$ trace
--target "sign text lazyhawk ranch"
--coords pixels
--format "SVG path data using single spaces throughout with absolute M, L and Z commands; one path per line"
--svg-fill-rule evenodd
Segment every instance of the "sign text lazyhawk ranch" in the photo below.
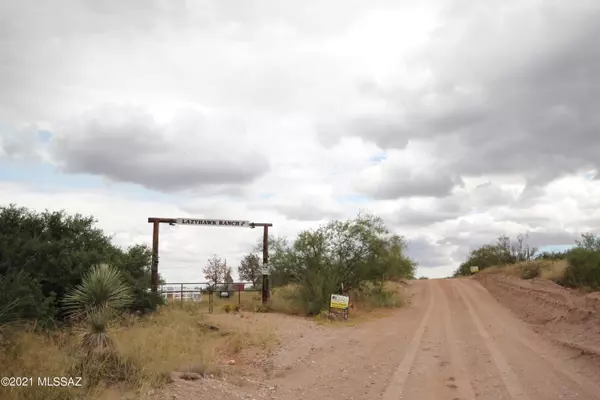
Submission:
M 206 219 L 199 219 L 177 218 L 177 224 L 188 225 L 216 226 L 231 227 L 250 227 L 250 221 L 230 220 Z

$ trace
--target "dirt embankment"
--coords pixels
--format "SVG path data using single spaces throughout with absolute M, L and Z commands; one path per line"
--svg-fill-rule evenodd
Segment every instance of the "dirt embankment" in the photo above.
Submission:
M 554 341 L 593 357 L 600 357 L 600 293 L 585 294 L 578 291 L 565 288 L 549 281 L 539 279 L 525 280 L 501 274 L 482 274 L 475 277 L 495 298 L 499 302 L 529 324 L 538 333 Z

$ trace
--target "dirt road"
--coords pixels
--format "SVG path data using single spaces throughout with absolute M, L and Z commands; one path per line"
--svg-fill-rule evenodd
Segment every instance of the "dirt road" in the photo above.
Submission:
M 600 367 L 597 360 L 578 355 L 571 349 L 553 343 L 534 332 L 528 325 L 494 300 L 487 290 L 474 280 L 431 280 L 412 283 L 413 298 L 411 306 L 397 312 L 393 316 L 357 326 L 303 334 L 274 358 L 271 375 L 256 393 L 248 394 L 246 398 L 264 398 L 288 400 L 325 398 L 329 399 L 436 400 L 513 400 L 600 399 Z M 294 350 L 295 346 L 306 347 L 307 342 L 312 345 L 303 355 Z

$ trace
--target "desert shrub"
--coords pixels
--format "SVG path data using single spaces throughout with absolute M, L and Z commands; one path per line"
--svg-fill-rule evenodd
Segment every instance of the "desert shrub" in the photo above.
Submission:
M 331 293 L 327 294 L 326 300 L 316 301 L 309 298 L 310 294 L 301 285 L 289 285 L 277 289 L 273 294 L 269 303 L 269 308 L 273 311 L 293 315 L 307 315 L 307 310 L 312 311 L 318 307 L 322 307 L 318 312 L 314 312 L 312 315 L 320 315 L 324 310 L 328 310 Z M 391 308 L 400 307 L 406 304 L 402 291 L 397 283 L 389 282 L 385 285 L 375 285 L 371 283 L 365 283 L 360 288 L 352 290 L 348 293 L 351 303 L 361 310 L 366 311 L 381 308 Z
M 54 296 L 44 297 L 41 286 L 29 273 L 16 269 L 10 269 L 4 276 L 0 276 L 0 325 L 15 321 L 21 318 L 38 320 L 46 326 L 51 320 L 54 314 Z
M 520 277 L 523 279 L 532 279 L 540 276 L 541 271 L 541 267 L 539 263 L 522 263 L 519 267 L 520 273 Z
M 519 234 L 514 241 L 508 237 L 503 235 L 498 238 L 495 243 L 486 244 L 476 249 L 471 251 L 466 261 L 460 265 L 454 273 L 454 277 L 463 276 L 469 276 L 473 275 L 470 268 L 474 266 L 479 267 L 480 272 L 492 267 L 503 266 L 518 263 L 531 261 L 535 259 L 538 252 L 538 248 L 528 245 L 528 234 Z
M 344 221 L 333 221 L 317 229 L 301 232 L 292 244 L 280 240 L 273 256 L 274 260 L 285 260 L 285 264 L 277 262 L 275 270 L 294 284 L 293 300 L 287 303 L 294 308 L 298 307 L 308 316 L 317 315 L 328 306 L 331 294 L 347 292 L 361 288 L 366 283 L 376 286 L 383 287 L 387 281 L 404 278 L 413 279 L 416 264 L 405 255 L 406 244 L 403 238 L 390 232 L 385 225 L 382 219 L 368 214 L 359 214 L 356 218 Z
M 377 285 L 376 286 L 367 284 L 351 293 L 351 302 L 356 305 L 357 308 L 364 310 L 368 310 L 378 308 L 394 308 L 403 306 L 405 303 L 405 297 L 395 288 L 388 288 Z
M 600 251 L 583 248 L 576 248 L 570 251 L 567 257 L 568 265 L 565 270 L 562 284 L 571 287 L 586 287 L 595 290 L 600 289 Z
M 302 303 L 299 301 L 298 286 L 296 285 L 289 285 L 275 288 L 271 294 L 271 298 L 269 302 L 269 307 L 275 312 L 277 312 L 292 315 L 299 315 L 303 313 Z
M 299 304 L 306 315 L 317 315 L 323 308 L 327 307 L 331 294 L 337 292 L 336 282 L 331 277 L 327 276 L 326 272 L 314 267 L 314 269 L 305 271 L 296 292 L 296 304 Z
M 126 249 L 122 249 L 112 244 L 109 236 L 95 226 L 96 220 L 92 217 L 85 217 L 79 214 L 69 215 L 63 211 L 55 212 L 46 211 L 41 213 L 11 205 L 7 207 L 0 207 L 0 275 L 0 310 L 7 307 L 11 309 L 10 318 L 38 320 L 37 327 L 47 327 L 64 320 L 66 316 L 60 305 L 62 298 L 81 282 L 81 277 L 95 265 L 109 263 L 119 270 L 133 291 L 134 300 L 129 307 L 133 310 L 147 311 L 153 309 L 164 300 L 160 297 L 149 292 L 150 278 L 151 250 L 144 246 L 137 245 Z M 16 298 L 20 298 L 19 305 L 10 303 Z

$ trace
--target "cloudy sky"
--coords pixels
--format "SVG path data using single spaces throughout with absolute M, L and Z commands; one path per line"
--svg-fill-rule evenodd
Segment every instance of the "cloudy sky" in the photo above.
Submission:
M 475 2 L 464 0 L 330 0 L 326 1 L 158 0 L 99 1 L 87 0 L 0 0 L 0 205 L 12 203 L 37 209 L 64 209 L 72 213 L 93 214 L 119 245 L 151 242 L 150 216 L 239 219 L 274 223 L 272 233 L 289 237 L 331 219 L 351 217 L 365 209 L 384 217 L 390 228 L 409 239 L 409 252 L 420 264 L 418 275 L 447 277 L 472 249 L 501 235 L 528 232 L 534 246 L 569 246 L 581 232 L 600 232 L 600 45 L 600 0 L 514 0 Z M 215 252 L 235 266 L 261 235 L 256 229 L 161 226 L 161 273 L 170 281 L 200 281 L 205 260 Z

